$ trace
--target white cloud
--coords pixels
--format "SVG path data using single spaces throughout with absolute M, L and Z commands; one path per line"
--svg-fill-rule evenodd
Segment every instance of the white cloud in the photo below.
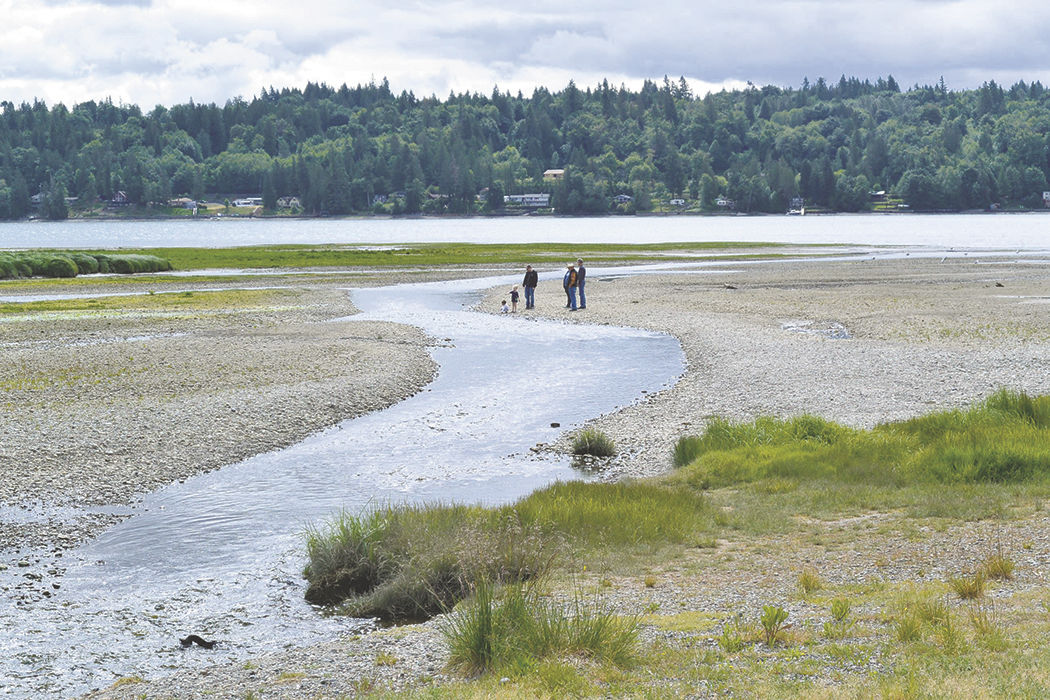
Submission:
M 603 78 L 635 88 L 645 78 L 686 76 L 697 93 L 745 83 L 798 85 L 804 77 L 836 80 L 840 74 L 869 78 L 893 74 L 902 85 L 935 82 L 942 74 L 951 87 L 973 87 L 990 78 L 1008 84 L 1018 79 L 1050 81 L 1050 4 L 1025 0 L 1005 5 L 987 0 L 892 0 L 864 3 L 829 0 L 760 0 L 749 3 L 597 0 L 568 3 L 558 0 L 502 5 L 466 0 L 406 4 L 391 8 L 378 1 L 301 0 L 295 4 L 257 0 L 0 0 L 0 99 L 76 102 L 107 97 L 148 106 L 196 100 L 222 102 L 233 96 L 251 97 L 264 87 L 302 87 L 307 81 L 354 84 L 388 76 L 393 89 L 443 97 L 451 90 L 489 93 L 493 87 L 529 94 L 537 84 L 560 90 L 572 78 L 580 87 L 597 85 Z

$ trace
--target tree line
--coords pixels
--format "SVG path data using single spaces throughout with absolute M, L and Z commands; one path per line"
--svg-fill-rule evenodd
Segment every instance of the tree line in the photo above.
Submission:
M 552 205 L 562 213 L 634 212 L 677 198 L 707 210 L 731 200 L 739 212 L 783 212 L 801 197 L 808 207 L 855 212 L 870 207 L 871 191 L 887 191 L 918 210 L 1040 206 L 1050 175 L 1050 96 L 1040 82 L 1002 87 L 991 80 L 972 90 L 949 90 L 944 82 L 902 90 L 892 77 L 873 81 L 843 76 L 837 82 L 804 80 L 798 88 L 758 87 L 694 96 L 686 80 L 647 81 L 636 91 L 607 84 L 580 89 L 572 82 L 556 93 L 539 87 L 529 96 L 501 91 L 420 98 L 409 92 L 393 93 L 386 80 L 353 87 L 309 83 L 304 89 L 266 89 L 250 100 L 234 98 L 222 105 L 189 103 L 143 111 L 139 106 L 90 101 L 73 106 L 0 102 L 0 219 L 18 219 L 32 214 L 63 219 L 69 207 L 88 206 L 121 193 L 134 205 L 165 204 L 174 197 L 261 195 L 267 208 L 275 209 L 279 197 L 295 196 L 304 213 L 338 215 L 373 210 L 377 201 L 397 192 L 384 207 L 397 213 L 465 213 L 502 207 L 504 194 L 550 192 Z M 542 174 L 549 169 L 564 169 L 564 177 L 552 182 Z

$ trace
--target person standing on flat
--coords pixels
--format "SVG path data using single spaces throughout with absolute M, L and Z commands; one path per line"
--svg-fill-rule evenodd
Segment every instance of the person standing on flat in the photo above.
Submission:
M 538 273 L 533 269 L 531 265 L 527 265 L 522 285 L 524 289 L 525 305 L 525 310 L 534 309 L 535 301 L 535 289 L 538 283 Z

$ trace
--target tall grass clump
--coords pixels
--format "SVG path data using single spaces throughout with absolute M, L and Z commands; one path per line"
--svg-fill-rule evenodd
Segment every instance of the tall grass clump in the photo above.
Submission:
M 471 674 L 494 672 L 524 674 L 546 659 L 576 656 L 626 666 L 635 661 L 638 623 L 636 618 L 619 618 L 596 603 L 582 603 L 578 595 L 568 613 L 560 606 L 539 596 L 535 587 L 520 583 L 499 587 L 486 580 L 479 580 L 474 588 L 473 597 L 443 625 L 442 631 L 450 650 L 450 666 Z
M 700 489 L 766 480 L 815 481 L 892 488 L 917 484 L 957 484 L 1016 483 L 1050 478 L 1050 396 L 1030 397 L 1024 393 L 1001 390 L 967 410 L 941 411 L 906 421 L 879 425 L 870 430 L 856 430 L 811 416 L 782 419 L 763 417 L 748 423 L 735 423 L 722 419 L 713 420 L 700 438 L 684 438 L 676 450 L 676 463 L 684 462 L 676 478 Z
M 108 273 L 112 272 L 124 274 L 168 271 L 174 268 L 169 260 L 153 255 L 129 254 L 115 254 L 53 251 L 19 251 L 8 253 L 0 253 L 0 279 L 10 279 L 34 277 L 71 278 L 81 274 Z
M 691 463 L 697 458 L 702 451 L 703 445 L 701 437 L 693 435 L 679 437 L 675 445 L 673 455 L 673 465 L 676 467 L 681 467 Z
M 359 617 L 374 617 L 393 622 L 425 619 L 449 609 L 468 594 L 472 582 L 482 577 L 501 582 L 525 581 L 545 571 L 551 563 L 541 540 L 513 518 L 477 507 L 432 505 L 414 506 L 379 507 L 359 516 L 344 513 L 326 525 L 306 532 L 308 563 L 303 573 L 309 582 L 306 597 L 309 602 L 321 605 L 341 604 L 343 613 Z
M 604 432 L 589 428 L 581 431 L 574 438 L 572 444 L 572 450 L 575 455 L 587 455 L 599 457 L 610 457 L 616 454 L 615 444 Z
M 579 546 L 595 548 L 692 543 L 701 533 L 716 531 L 715 513 L 702 494 L 662 484 L 640 481 L 607 483 L 557 482 L 534 493 L 510 507 L 520 522 L 539 531 L 563 537 Z

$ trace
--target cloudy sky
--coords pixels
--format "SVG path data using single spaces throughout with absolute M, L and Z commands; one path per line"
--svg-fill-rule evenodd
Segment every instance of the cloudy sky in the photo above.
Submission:
M 222 103 L 234 96 L 249 98 L 265 87 L 302 87 L 309 81 L 353 85 L 387 77 L 393 90 L 445 97 L 451 91 L 532 90 L 537 84 L 560 90 L 571 79 L 584 88 L 604 79 L 636 89 L 644 78 L 686 77 L 695 93 L 752 83 L 798 86 L 804 77 L 836 79 L 843 74 L 873 79 L 892 74 L 902 86 L 934 83 L 943 75 L 950 89 L 972 88 L 990 79 L 1009 85 L 1020 79 L 1050 84 L 1050 2 L 969 0 L 747 0 L 732 2 L 649 0 L 532 0 L 506 3 L 474 0 L 393 3 L 362 0 L 0 0 L 0 100 L 74 103 L 107 98 L 148 107 L 189 101 Z

